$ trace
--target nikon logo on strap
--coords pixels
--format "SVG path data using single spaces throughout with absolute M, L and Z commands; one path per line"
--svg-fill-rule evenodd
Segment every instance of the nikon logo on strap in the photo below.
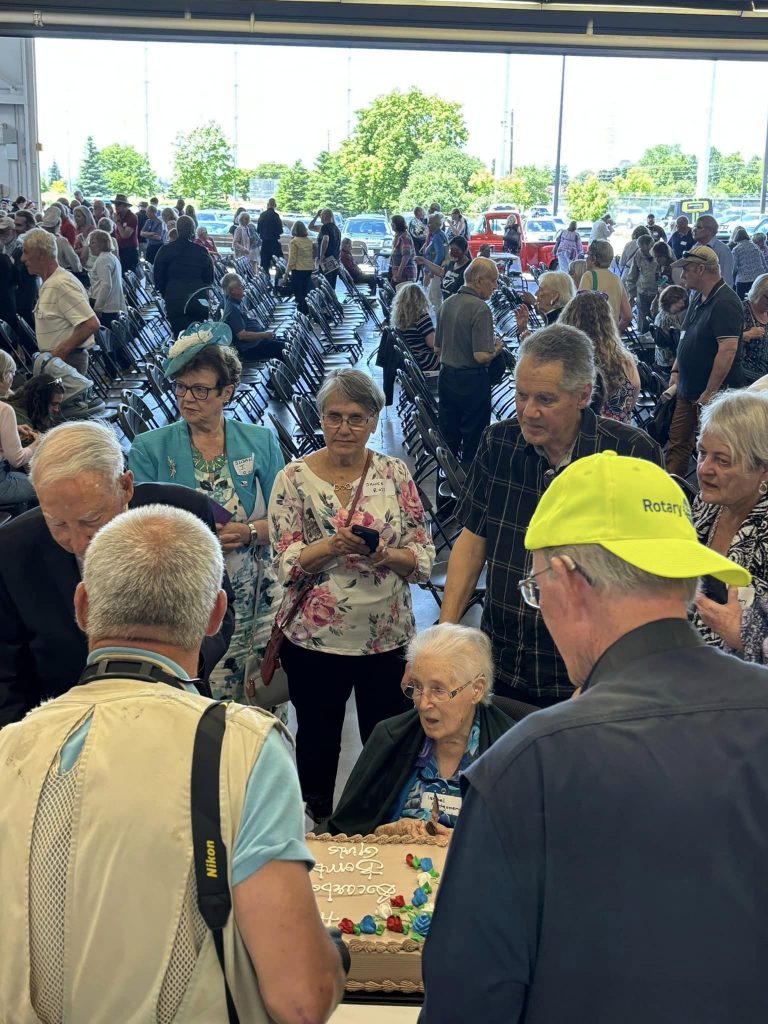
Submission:
M 215 845 L 213 840 L 206 840 L 206 855 L 205 866 L 206 876 L 210 878 L 218 878 L 217 862 L 216 858 Z

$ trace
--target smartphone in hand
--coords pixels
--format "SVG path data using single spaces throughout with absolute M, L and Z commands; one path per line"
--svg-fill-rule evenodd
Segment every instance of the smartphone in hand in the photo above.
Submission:
M 357 525 L 351 526 L 351 532 L 365 542 L 371 553 L 375 552 L 378 547 L 380 540 L 380 536 L 379 531 L 369 528 Z
M 701 591 L 705 596 L 719 604 L 723 605 L 727 604 L 728 598 L 728 593 L 726 584 L 722 581 L 710 575 L 707 575 L 701 578 Z

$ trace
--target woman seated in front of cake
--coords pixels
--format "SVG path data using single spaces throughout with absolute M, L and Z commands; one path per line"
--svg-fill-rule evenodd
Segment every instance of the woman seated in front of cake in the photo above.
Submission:
M 490 643 L 486 635 L 476 628 L 446 623 L 426 628 L 409 643 L 402 691 L 414 702 L 414 709 L 377 724 L 363 749 L 326 829 L 333 834 L 402 834 L 417 837 L 448 833 L 455 825 L 462 801 L 458 777 L 497 739 L 515 723 L 491 703 L 493 668 Z

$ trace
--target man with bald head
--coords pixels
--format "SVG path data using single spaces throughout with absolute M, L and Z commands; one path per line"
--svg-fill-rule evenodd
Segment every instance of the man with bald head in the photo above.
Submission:
M 438 409 L 440 430 L 451 451 L 469 469 L 478 447 L 483 430 L 489 425 L 491 414 L 491 387 L 488 366 L 501 349 L 501 340 L 495 338 L 492 314 L 487 304 L 496 287 L 498 274 L 495 262 L 479 256 L 471 262 L 464 275 L 464 286 L 442 304 L 438 314 L 434 348 L 440 355 L 441 366 L 438 384 L 439 404 Z
M 86 551 L 96 531 L 127 509 L 155 503 L 180 507 L 198 516 L 215 534 L 215 527 L 208 499 L 190 489 L 170 484 L 140 484 L 134 488 L 132 472 L 124 470 L 123 453 L 111 428 L 93 422 L 69 422 L 45 434 L 32 461 L 31 478 L 41 506 L 10 522 L 0 533 L 0 727 L 17 720 L 42 701 L 65 692 L 79 676 L 85 664 L 87 652 L 85 639 L 74 620 L 73 603 Z M 198 672 L 204 692 L 208 692 L 207 676 L 227 650 L 234 626 L 234 612 L 228 607 L 220 631 L 204 639 Z M 231 597 L 229 582 L 225 578 L 225 588 Z

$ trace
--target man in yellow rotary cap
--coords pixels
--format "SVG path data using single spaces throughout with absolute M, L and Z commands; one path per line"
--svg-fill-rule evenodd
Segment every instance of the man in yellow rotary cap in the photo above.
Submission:
M 561 1020 L 657 1024 L 763 1024 L 768 1016 L 763 967 L 768 957 L 768 888 L 763 882 L 768 844 L 768 671 L 705 644 L 688 622 L 687 611 L 700 577 L 707 575 L 739 587 L 750 582 L 747 571 L 697 541 L 685 495 L 660 467 L 607 451 L 575 461 L 553 480 L 531 519 L 524 544 L 531 553 L 530 573 L 519 585 L 522 600 L 538 609 L 566 664 L 578 698 L 531 714 L 500 739 L 462 777 L 463 804 L 423 957 L 426 996 L 420 1024 L 463 1024 L 481 1012 L 484 1024 L 547 1024 Z

